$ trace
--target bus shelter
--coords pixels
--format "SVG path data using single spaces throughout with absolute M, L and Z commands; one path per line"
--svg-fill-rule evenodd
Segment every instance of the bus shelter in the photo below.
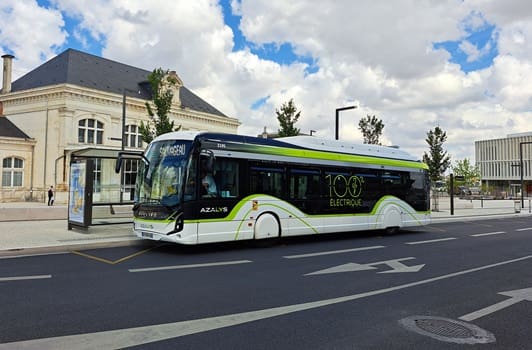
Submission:
M 91 148 L 87 148 L 72 152 L 70 159 L 69 193 L 68 202 L 68 229 L 77 228 L 87 229 L 90 225 L 100 225 L 126 223 L 132 222 L 133 216 L 132 209 L 134 197 L 134 187 L 136 176 L 138 160 L 125 158 L 123 167 L 120 173 L 114 173 L 115 165 L 119 150 Z

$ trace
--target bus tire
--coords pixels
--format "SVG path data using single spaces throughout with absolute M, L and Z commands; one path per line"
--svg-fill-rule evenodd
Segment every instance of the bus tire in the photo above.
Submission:
M 400 209 L 394 206 L 390 206 L 386 211 L 383 218 L 384 229 L 387 234 L 394 234 L 398 233 L 401 227 L 402 223 L 402 215 Z
M 400 227 L 396 226 L 392 227 L 389 227 L 385 228 L 385 233 L 388 235 L 393 235 L 399 233 L 400 229 Z
M 254 240 L 258 243 L 259 241 L 261 246 L 266 245 L 271 245 L 276 243 L 280 237 L 280 232 L 281 232 L 279 220 L 275 214 L 271 213 L 264 213 L 259 216 L 256 220 L 254 228 Z

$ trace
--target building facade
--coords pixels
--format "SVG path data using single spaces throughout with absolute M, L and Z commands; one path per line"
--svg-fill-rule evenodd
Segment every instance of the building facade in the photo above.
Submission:
M 71 49 L 70 48 L 11 83 L 11 73 L 14 56 L 2 55 L 4 68 L 2 88 L 0 95 L 0 155 L 2 170 L 2 185 L 0 189 L 0 201 L 44 201 L 47 188 L 53 185 L 56 190 L 56 202 L 65 203 L 68 199 L 69 166 L 72 155 L 89 148 L 103 152 L 124 150 L 143 150 L 146 146 L 142 142 L 139 130 L 140 121 L 148 122 L 149 118 L 145 103 L 152 99 L 147 77 L 152 72 Z M 183 130 L 202 130 L 235 133 L 240 124 L 238 120 L 227 116 L 186 88 L 174 71 L 178 83 L 174 95 L 173 106 L 169 115 L 176 126 L 181 125 Z M 97 178 L 100 179 L 112 171 L 112 161 L 101 164 L 96 163 Z M 134 177 L 124 174 L 120 186 L 133 186 Z M 137 170 L 133 166 L 126 170 L 133 173 Z M 9 133 L 4 125 L 10 125 Z
M 505 138 L 487 140 L 475 141 L 475 149 L 476 163 L 479 168 L 483 187 L 490 192 L 500 194 L 503 196 L 514 197 L 520 196 L 522 186 L 524 190 L 523 195 L 527 197 L 532 195 L 532 132 L 509 135 Z

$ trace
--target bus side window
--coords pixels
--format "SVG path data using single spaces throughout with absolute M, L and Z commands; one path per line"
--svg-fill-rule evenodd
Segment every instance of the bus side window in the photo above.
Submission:
M 320 190 L 319 183 L 320 174 L 319 170 L 299 169 L 292 169 L 290 173 L 289 186 L 289 197 L 293 199 L 306 199 L 319 198 L 320 194 Z
M 250 169 L 250 193 L 255 194 L 259 193 L 268 194 L 279 198 L 283 198 L 283 178 L 284 170 L 281 168 L 276 168 L 256 167 L 252 166 Z
M 230 159 L 217 158 L 215 168 L 215 172 L 214 176 L 218 189 L 220 196 L 226 198 L 233 198 L 239 196 L 239 176 L 239 165 L 238 161 Z

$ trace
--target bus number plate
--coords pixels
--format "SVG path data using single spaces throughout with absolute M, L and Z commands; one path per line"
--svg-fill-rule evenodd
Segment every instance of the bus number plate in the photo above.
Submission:
M 142 232 L 142 237 L 147 238 L 153 239 L 151 238 L 153 238 L 153 234 L 148 232 Z

